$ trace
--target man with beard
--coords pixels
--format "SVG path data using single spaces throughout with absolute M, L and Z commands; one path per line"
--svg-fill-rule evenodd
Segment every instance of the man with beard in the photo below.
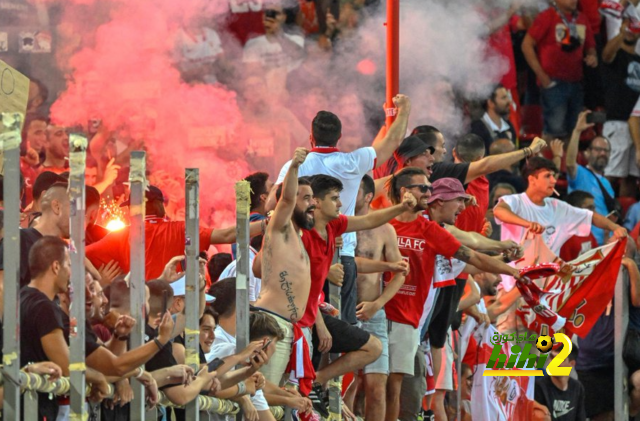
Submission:
M 389 182 L 388 189 L 389 197 L 396 205 L 408 191 L 415 197 L 417 204 L 413 209 L 406 211 L 391 221 L 398 237 L 398 245 L 403 258 L 408 259 L 410 271 L 401 289 L 385 306 L 386 315 L 389 320 L 389 336 L 390 374 L 387 390 L 387 402 L 386 421 L 398 420 L 400 392 L 404 375 L 414 376 L 414 360 L 419 343 L 419 326 L 425 303 L 435 274 L 436 258 L 439 254 L 448 259 L 454 257 L 481 270 L 512 275 L 519 278 L 518 271 L 497 260 L 476 252 L 465 246 L 437 223 L 422 217 L 422 212 L 427 209 L 432 188 L 424 171 L 414 167 L 408 167 L 395 174 Z
M 302 228 L 313 229 L 313 217 L 314 205 L 313 192 L 307 179 L 298 179 L 298 170 L 307 157 L 307 149 L 297 148 L 281 187 L 281 196 L 265 232 L 262 250 L 254 260 L 254 273 L 262 279 L 262 288 L 256 302 L 256 310 L 268 313 L 274 317 L 284 334 L 284 338 L 277 342 L 275 352 L 269 364 L 262 368 L 262 372 L 267 380 L 279 386 L 282 385 L 294 342 L 303 334 L 295 324 L 303 317 L 309 296 L 311 282 L 309 257 L 300 238 Z
M 511 105 L 512 107 L 511 97 L 507 89 L 503 85 L 499 84 L 494 87 L 490 97 L 482 104 L 485 112 L 481 118 L 471 123 L 471 133 L 478 135 L 483 139 L 486 150 L 486 155 L 489 155 L 489 149 L 492 142 L 498 139 L 508 139 L 514 143 L 516 139 L 516 135 L 514 127 L 508 119 L 511 112 Z
M 569 184 L 568 193 L 578 190 L 587 192 L 594 196 L 595 204 L 595 211 L 602 215 L 606 215 L 613 210 L 608 208 L 608 202 L 612 202 L 615 195 L 613 188 L 608 180 L 604 176 L 604 171 L 609 161 L 611 153 L 611 146 L 609 140 L 602 136 L 597 136 L 593 138 L 585 152 L 588 162 L 587 167 L 577 164 L 577 158 L 581 134 L 594 125 L 587 123 L 587 117 L 591 111 L 584 111 L 579 116 L 567 148 L 566 165 Z M 604 233 L 602 229 L 593 226 L 591 231 L 599 245 L 604 244 Z

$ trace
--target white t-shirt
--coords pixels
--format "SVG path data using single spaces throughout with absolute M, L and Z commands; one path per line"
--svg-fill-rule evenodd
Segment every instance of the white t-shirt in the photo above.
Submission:
M 286 68 L 286 71 L 289 72 L 295 69 L 302 63 L 301 59 L 295 60 L 287 55 L 283 50 L 279 42 L 272 42 L 267 39 L 266 35 L 262 35 L 251 39 L 246 44 L 243 53 L 243 63 L 259 63 L 267 69 Z M 286 34 L 286 32 L 283 36 L 301 47 L 304 47 L 304 38 L 298 35 Z
M 559 255 L 561 248 L 567 240 L 573 236 L 588 236 L 591 230 L 593 212 L 588 210 L 577 208 L 557 199 L 549 198 L 544 198 L 544 206 L 539 206 L 533 203 L 525 193 L 502 196 L 499 201 L 503 201 L 510 207 L 512 212 L 525 220 L 538 223 L 546 228 L 542 235 L 545 243 L 554 254 Z M 520 244 L 528 229 L 518 225 L 506 224 L 496 217 L 496 223 L 501 226 L 501 241 L 512 240 Z
M 236 341 L 235 337 L 226 332 L 223 328 L 217 326 L 214 332 L 215 334 L 215 338 L 210 352 L 206 354 L 206 358 L 207 362 L 211 362 L 214 358 L 224 358 L 236 354 Z M 252 403 L 257 411 L 265 411 L 269 410 L 269 406 L 263 394 L 262 390 L 258 390 L 254 396 L 250 398 Z M 235 420 L 235 416 L 227 416 L 227 420 L 230 421 Z
M 252 268 L 255 257 L 257 253 L 254 249 L 250 247 L 249 260 L 249 302 L 256 302 L 258 297 L 261 290 L 261 279 L 254 276 Z M 236 277 L 237 272 L 236 268 L 237 264 L 237 260 L 233 260 L 223 271 L 220 275 L 219 279 L 223 279 L 231 277 Z
M 342 181 L 344 187 L 340 197 L 343 207 L 340 212 L 347 216 L 354 216 L 356 200 L 362 177 L 374 168 L 377 156 L 374 147 L 364 147 L 348 153 L 337 152 L 335 148 L 315 148 L 320 150 L 326 149 L 328 153 L 322 152 L 311 152 L 299 169 L 299 176 L 308 176 L 320 174 L 330 175 Z M 345 233 L 343 237 L 344 243 L 341 253 L 342 255 L 355 257 L 356 233 Z M 281 184 L 289 168 L 291 161 L 288 161 L 282 168 L 275 184 Z
M 211 28 L 203 28 L 201 33 L 194 35 L 187 32 L 181 29 L 177 35 L 176 47 L 179 65 L 182 71 L 189 71 L 201 65 L 212 65 L 223 52 L 222 43 L 216 31 Z M 211 74 L 205 76 L 205 82 L 212 83 L 217 82 L 212 72 Z

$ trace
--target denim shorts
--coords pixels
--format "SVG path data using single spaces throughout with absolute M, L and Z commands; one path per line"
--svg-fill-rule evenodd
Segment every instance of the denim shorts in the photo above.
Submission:
M 377 360 L 363 368 L 364 374 L 389 374 L 389 359 L 388 328 L 388 323 L 384 309 L 380 309 L 370 320 L 361 322 L 361 328 L 365 331 L 378 338 L 382 344 L 382 352 Z
M 582 111 L 584 94 L 581 82 L 567 82 L 554 79 L 552 87 L 540 89 L 542 107 L 544 123 L 544 133 L 551 136 L 562 137 L 572 132 L 578 118 L 578 114 Z

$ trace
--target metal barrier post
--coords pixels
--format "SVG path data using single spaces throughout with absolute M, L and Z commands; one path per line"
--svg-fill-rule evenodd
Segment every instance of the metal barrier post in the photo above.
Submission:
M 3 377 L 9 379 L 4 388 L 4 417 L 8 420 L 16 420 L 21 419 L 20 414 L 20 337 L 19 333 L 20 315 L 19 293 L 20 283 L 20 199 L 19 184 L 20 174 L 19 163 L 20 159 L 19 150 L 21 139 L 21 129 L 22 115 L 18 113 L 2 113 L 2 134 L 0 134 L 0 143 L 4 153 L 4 178 L 3 182 L 4 198 L 4 246 L 3 250 L 4 276 L 3 345 L 3 366 L 2 371 Z
M 618 275 L 615 288 L 614 339 L 614 411 L 616 420 L 625 420 L 629 419 L 629 397 L 628 370 L 622 358 L 623 352 L 624 341 L 626 334 L 628 323 L 629 295 L 629 274 L 622 266 Z
M 131 253 L 130 258 L 130 304 L 131 316 L 136 319 L 136 324 L 130 335 L 130 342 L 131 350 L 144 345 L 145 329 L 146 296 L 145 281 L 145 223 L 146 155 L 145 151 L 132 151 L 130 159 L 130 173 L 129 177 L 130 187 L 130 249 Z M 134 392 L 134 397 L 130 406 L 130 420 L 135 421 L 143 421 L 145 417 L 145 390 L 143 385 L 136 381 L 132 381 L 131 386 Z
M 236 205 L 237 261 L 236 284 L 236 350 L 239 352 L 248 346 L 249 342 L 249 297 L 248 293 L 249 281 L 249 260 L 249 227 L 250 193 L 250 183 L 243 180 L 235 183 L 236 201 Z
M 199 287 L 199 169 L 188 168 L 185 172 L 186 218 L 186 291 L 185 295 L 186 305 L 186 325 L 185 334 L 186 364 L 190 366 L 197 372 L 199 368 L 199 316 L 200 312 L 199 303 L 200 292 Z M 186 419 L 199 421 L 199 410 L 198 399 L 193 399 L 186 407 Z
M 84 419 L 88 415 L 85 403 L 86 398 L 85 331 L 85 254 L 85 167 L 87 138 L 73 133 L 70 137 L 70 172 L 68 193 L 70 202 L 70 228 L 71 242 L 70 249 L 72 294 L 70 312 L 71 319 L 76 321 L 75 325 L 71 325 L 69 338 L 70 344 L 70 364 L 69 368 L 71 384 L 70 399 L 70 413 L 71 419 Z
M 329 411 L 331 420 L 336 421 L 340 421 L 342 418 L 341 408 L 342 404 L 341 392 L 342 394 L 342 376 L 330 380 L 328 389 L 329 395 Z M 332 283 L 329 283 L 329 288 L 330 304 L 335 307 L 339 311 L 341 311 L 341 287 L 337 286 Z M 333 259 L 333 264 L 340 263 L 340 249 L 337 247 Z M 330 361 L 334 361 L 341 356 L 338 354 L 330 354 L 329 357 Z

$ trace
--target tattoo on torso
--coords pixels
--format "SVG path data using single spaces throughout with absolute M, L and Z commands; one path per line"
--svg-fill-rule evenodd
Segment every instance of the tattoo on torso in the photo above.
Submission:
M 291 319 L 298 319 L 298 309 L 295 303 L 295 297 L 293 294 L 291 282 L 287 280 L 288 273 L 287 271 L 283 271 L 279 273 L 281 288 L 285 293 L 288 302 L 287 307 L 291 314 Z

